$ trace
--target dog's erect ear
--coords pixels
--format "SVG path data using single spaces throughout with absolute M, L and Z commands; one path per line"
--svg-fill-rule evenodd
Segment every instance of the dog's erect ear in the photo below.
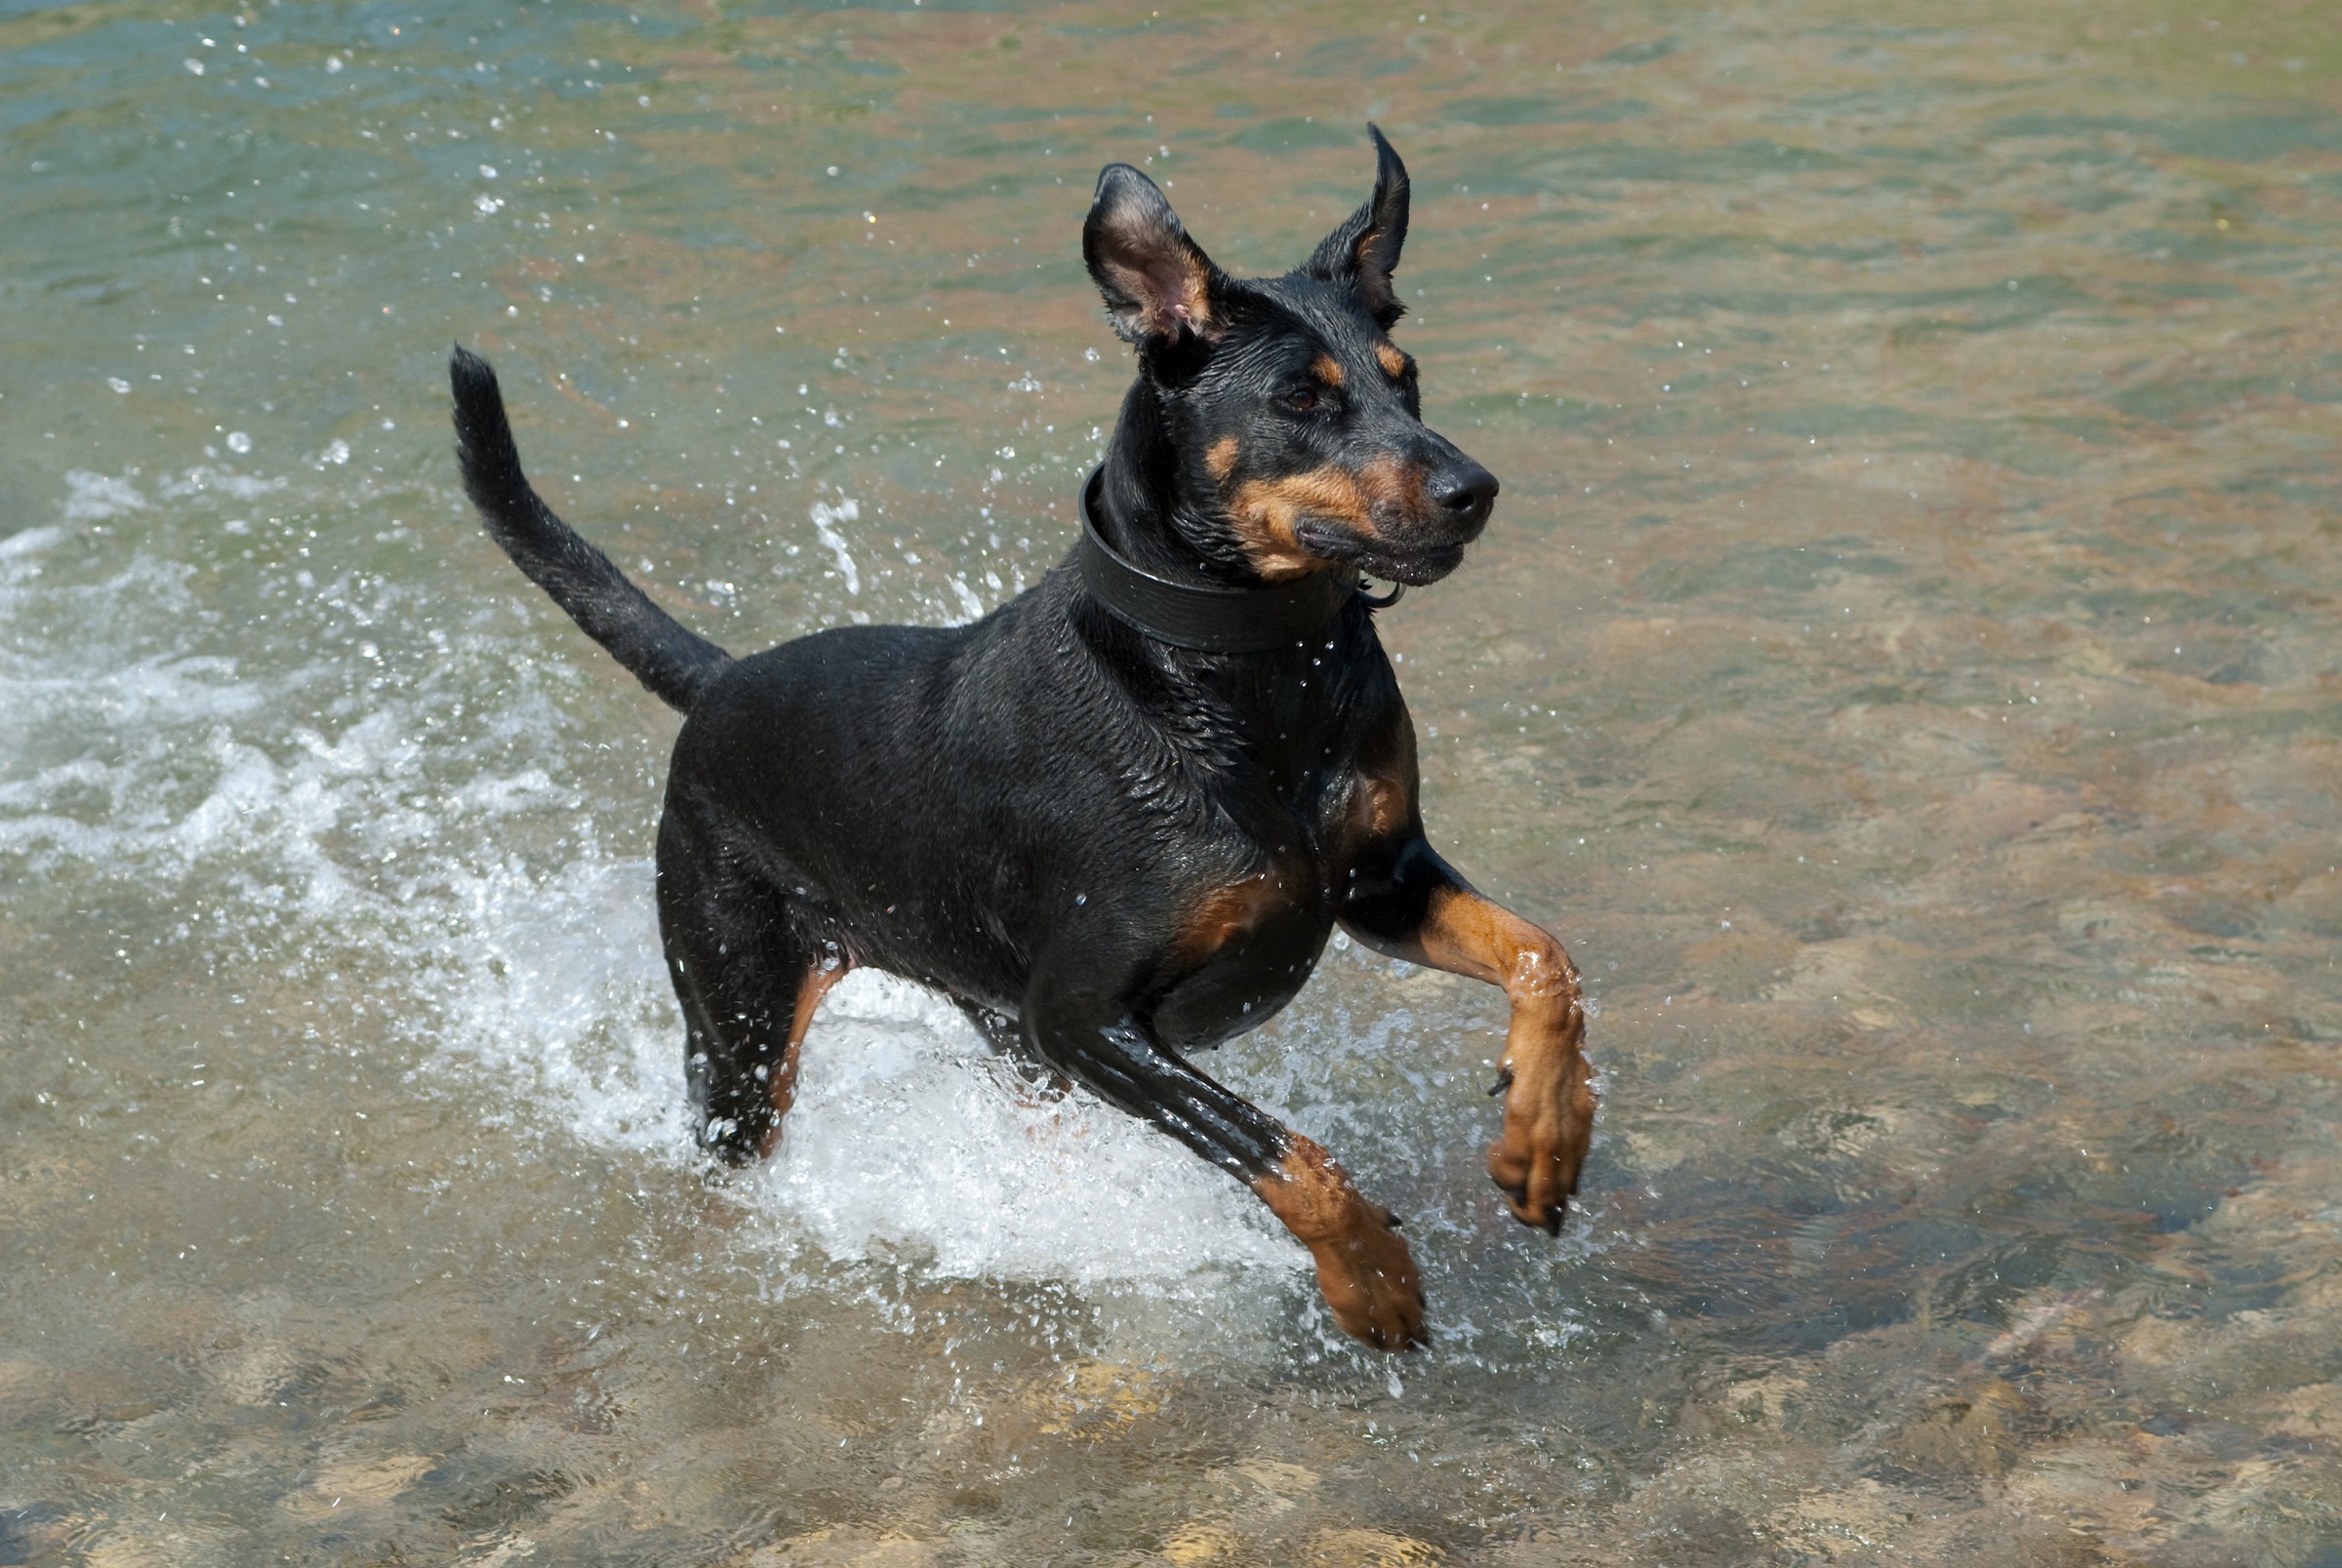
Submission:
M 1118 162 L 1103 169 L 1083 232 L 1083 258 L 1101 291 L 1116 333 L 1124 340 L 1142 345 L 1169 346 L 1190 334 L 1207 340 L 1217 338 L 1223 324 L 1215 318 L 1213 295 L 1221 274 L 1186 232 L 1179 219 L 1155 184 L 1136 168 Z
M 1403 164 L 1377 127 L 1367 127 L 1378 154 L 1377 183 L 1368 201 L 1322 241 L 1302 269 L 1305 274 L 1332 283 L 1354 286 L 1362 305 L 1386 332 L 1405 312 L 1392 282 L 1406 233 L 1409 209 L 1409 180 Z

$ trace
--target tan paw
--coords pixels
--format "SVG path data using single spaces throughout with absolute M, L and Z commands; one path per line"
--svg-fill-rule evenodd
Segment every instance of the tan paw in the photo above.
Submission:
M 1392 1212 L 1364 1199 L 1319 1145 L 1294 1134 L 1281 1166 L 1252 1184 L 1259 1195 L 1312 1254 L 1322 1294 L 1337 1322 L 1348 1334 L 1377 1347 L 1397 1352 L 1428 1343 L 1421 1279 Z
M 1513 1076 L 1508 1086 L 1503 1132 L 1488 1152 L 1488 1169 L 1497 1186 L 1506 1194 L 1508 1208 L 1519 1222 L 1557 1234 L 1577 1186 L 1590 1140 L 1596 1104 L 1591 1081 L 1591 1068 L 1582 1056 L 1572 1055 L 1560 1071 L 1543 1075 L 1543 1084 L 1525 1073 Z
M 1321 1293 L 1339 1325 L 1353 1337 L 1383 1350 L 1403 1351 L 1428 1344 L 1425 1299 L 1411 1255 L 1390 1211 L 1359 1199 L 1353 1224 L 1341 1237 L 1310 1244 Z

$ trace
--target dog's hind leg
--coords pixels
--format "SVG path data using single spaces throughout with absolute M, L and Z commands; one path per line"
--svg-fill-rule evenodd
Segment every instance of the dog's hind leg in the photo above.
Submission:
M 686 1075 L 699 1143 L 731 1164 L 742 1164 L 772 1152 L 794 1096 L 801 1043 L 822 996 L 850 967 L 840 947 L 817 935 L 818 927 L 797 903 L 723 854 L 670 812 L 660 827 L 658 902 L 666 956 L 686 1023 Z

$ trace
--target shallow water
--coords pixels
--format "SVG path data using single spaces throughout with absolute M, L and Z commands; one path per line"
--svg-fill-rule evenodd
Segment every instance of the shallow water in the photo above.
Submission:
M 2337 1152 L 2342 691 L 2333 434 L 2342 412 L 2342 34 L 2314 7 L 1834 6 L 792 10 L 710 5 L 11 6 L 0 23 L 0 1563 L 1971 1563 L 2342 1564 L 2342 1152 Z M 1462 573 L 1383 617 L 1420 725 L 1433 838 L 1482 885 L 1561 934 L 1593 982 L 1606 1098 L 1583 1213 L 1557 1244 L 1504 1219 L 1478 1166 L 1503 1011 L 1493 992 L 1338 947 L 1292 1009 L 1210 1065 L 1337 1152 L 1410 1223 L 1439 1339 L 1395 1364 L 1340 1339 L 1292 1246 L 1226 1181 L 1094 1103 L 1035 1104 L 932 998 L 859 975 L 825 1005 L 782 1155 L 745 1177 L 706 1170 L 681 1128 L 678 1030 L 656 957 L 647 864 L 670 716 L 592 650 L 484 541 L 453 485 L 441 366 L 451 339 L 497 359 L 539 482 L 680 615 L 738 650 L 847 620 L 964 620 L 1032 581 L 1066 548 L 1072 489 L 1128 375 L 1077 263 L 1077 222 L 1098 165 L 1145 155 L 1206 248 L 1243 271 L 1285 267 L 1365 191 L 1369 115 L 1391 131 L 1418 181 L 1404 281 L 1431 418 L 1505 480 L 1496 524 Z

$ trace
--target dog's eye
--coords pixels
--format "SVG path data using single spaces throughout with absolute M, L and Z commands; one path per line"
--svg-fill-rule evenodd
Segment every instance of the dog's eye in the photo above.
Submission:
M 1287 407 L 1297 412 L 1307 412 L 1315 408 L 1319 401 L 1319 396 L 1315 389 L 1304 386 L 1290 391 L 1284 394 L 1283 401 Z

